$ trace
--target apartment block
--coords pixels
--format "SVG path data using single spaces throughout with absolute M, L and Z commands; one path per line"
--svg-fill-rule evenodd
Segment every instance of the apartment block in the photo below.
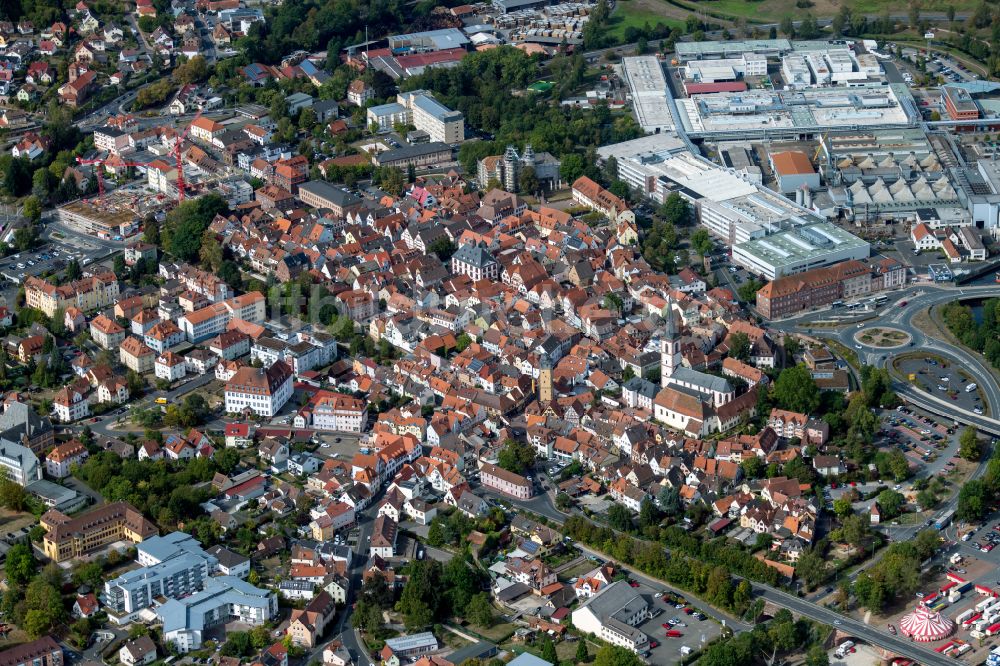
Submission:
M 396 102 L 370 107 L 367 112 L 368 123 L 377 125 L 381 131 L 388 131 L 398 124 L 411 124 L 418 130 L 428 133 L 431 141 L 452 144 L 459 143 L 465 140 L 464 131 L 464 115 L 460 112 L 449 109 L 436 100 L 427 90 L 417 90 L 398 94 Z
M 178 326 L 188 341 L 197 342 L 222 334 L 226 329 L 230 321 L 237 319 L 260 325 L 265 321 L 266 309 L 266 300 L 263 294 L 255 291 L 223 301 L 218 302 L 184 315 L 178 319 Z
M 71 306 L 85 312 L 113 305 L 119 298 L 119 284 L 115 274 L 109 272 L 84 278 L 62 286 L 56 286 L 35 277 L 29 277 L 24 281 L 26 305 L 40 310 L 51 318 L 58 309 L 65 310 Z
M 182 599 L 171 599 L 156 609 L 156 614 L 163 624 L 163 639 L 182 654 L 200 648 L 208 631 L 234 621 L 253 626 L 263 625 L 278 614 L 277 596 L 273 592 L 257 588 L 233 576 L 221 576 L 207 580 L 203 590 Z

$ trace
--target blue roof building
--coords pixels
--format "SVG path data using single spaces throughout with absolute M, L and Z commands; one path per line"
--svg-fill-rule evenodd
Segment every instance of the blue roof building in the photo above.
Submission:
M 156 614 L 163 624 L 163 639 L 172 644 L 178 652 L 184 653 L 201 648 L 205 630 L 234 621 L 254 626 L 263 625 L 278 612 L 277 596 L 273 593 L 256 587 L 235 577 L 222 576 L 209 579 L 202 591 L 182 599 L 171 599 L 155 610 Z

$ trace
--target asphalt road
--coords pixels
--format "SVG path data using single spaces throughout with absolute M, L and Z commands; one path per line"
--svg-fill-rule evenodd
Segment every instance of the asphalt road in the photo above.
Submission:
M 842 311 L 827 310 L 807 313 L 796 317 L 771 323 L 770 328 L 785 332 L 801 332 L 806 328 L 813 336 L 836 340 L 848 348 L 861 344 L 858 354 L 860 362 L 870 365 L 885 365 L 894 354 L 917 350 L 930 352 L 947 358 L 981 379 L 978 383 L 984 394 L 986 403 L 991 407 L 990 413 L 996 415 L 1000 409 L 1000 390 L 990 370 L 974 355 L 943 340 L 926 335 L 913 324 L 913 317 L 930 306 L 953 301 L 962 297 L 986 298 L 1000 296 L 1000 284 L 966 286 L 960 289 L 927 285 L 913 285 L 904 290 L 892 293 L 888 304 L 877 310 L 874 317 L 860 315 L 853 319 L 844 318 L 845 326 L 839 329 L 809 328 L 811 323 L 847 314 Z M 857 342 L 854 336 L 859 331 L 855 321 L 864 321 L 864 328 L 884 326 L 900 329 L 912 337 L 913 346 L 893 350 L 881 349 Z M 960 415 L 965 421 L 985 428 L 1000 429 L 1000 422 L 996 418 L 968 413 Z M 923 397 L 904 387 L 900 387 L 900 392 L 908 396 Z M 903 300 L 908 301 L 905 306 L 898 305 Z M 957 412 L 955 406 L 949 405 Z

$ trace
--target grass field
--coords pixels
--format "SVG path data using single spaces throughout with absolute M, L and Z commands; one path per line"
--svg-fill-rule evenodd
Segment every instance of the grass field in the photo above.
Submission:
M 678 27 L 683 28 L 685 18 L 689 12 L 659 0 L 618 0 L 609 21 L 608 33 L 617 40 L 622 38 L 627 27 L 642 28 L 648 23 L 651 28 L 660 22 L 672 27 Z
M 898 16 L 904 16 L 908 14 L 911 3 L 905 0 L 811 0 L 813 6 L 805 9 L 797 7 L 795 0 L 762 0 L 758 2 L 747 0 L 703 0 L 698 2 L 686 0 L 679 1 L 693 13 L 700 11 L 743 19 L 757 23 L 778 22 L 787 15 L 799 20 L 807 11 L 817 17 L 831 17 L 838 13 L 842 5 L 846 5 L 855 13 L 876 16 L 887 10 Z M 929 0 L 921 4 L 921 11 L 925 13 L 937 12 L 944 13 L 951 4 L 959 14 L 972 11 L 978 5 L 976 0 Z

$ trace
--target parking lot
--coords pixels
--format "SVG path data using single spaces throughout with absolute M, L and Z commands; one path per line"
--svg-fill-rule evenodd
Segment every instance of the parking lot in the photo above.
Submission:
M 79 239 L 63 237 L 62 241 L 56 238 L 33 250 L 16 253 L 0 260 L 0 274 L 8 281 L 19 283 L 29 276 L 39 276 L 59 271 L 65 268 L 68 262 L 74 259 L 80 263 L 81 267 L 86 266 L 108 253 L 106 249 Z
M 699 612 L 695 607 L 681 602 L 686 601 L 683 597 L 675 597 L 669 593 L 663 596 L 644 584 L 638 584 L 638 588 L 644 595 L 648 593 L 648 599 L 651 605 L 651 612 L 656 615 L 637 627 L 649 637 L 651 649 L 644 658 L 648 664 L 669 664 L 678 663 L 683 657 L 682 646 L 697 650 L 721 634 L 721 628 L 719 624 Z M 667 631 L 679 632 L 679 636 L 667 637 Z
M 977 386 L 971 390 L 967 389 L 977 382 L 974 377 L 959 367 L 949 363 L 943 359 L 908 357 L 900 360 L 896 365 L 897 369 L 909 379 L 917 387 L 934 395 L 952 400 L 957 407 L 980 414 L 984 411 L 982 398 Z

